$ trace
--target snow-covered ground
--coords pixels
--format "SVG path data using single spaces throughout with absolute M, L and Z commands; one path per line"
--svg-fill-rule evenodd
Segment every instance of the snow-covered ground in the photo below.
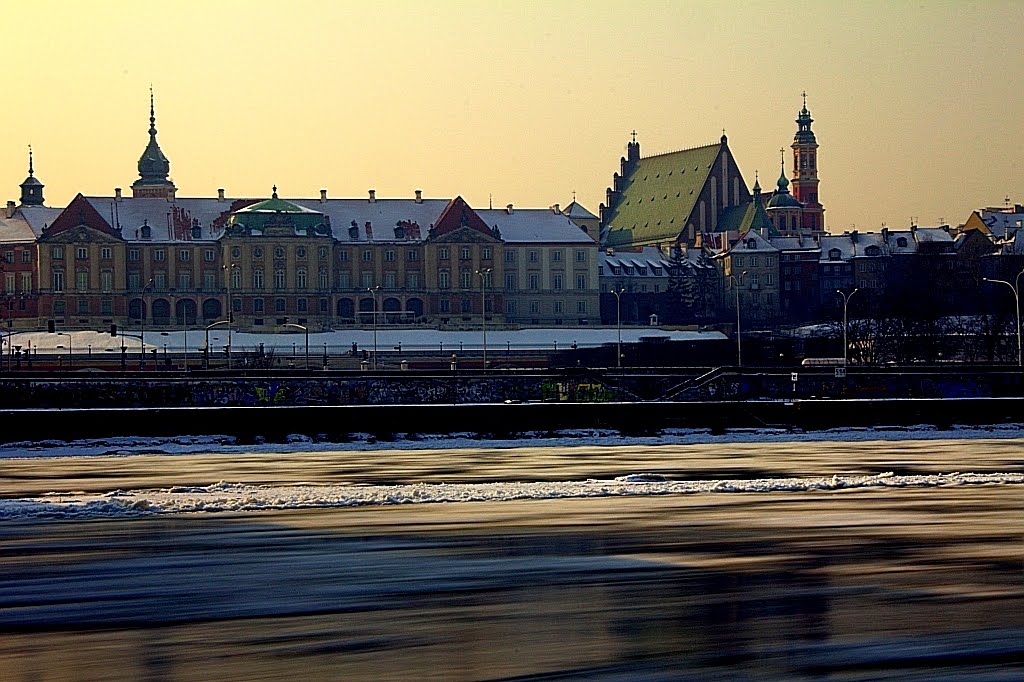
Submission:
M 115 517 L 162 513 L 231 512 L 264 510 L 434 503 L 499 502 L 515 500 L 694 494 L 828 491 L 864 488 L 903 488 L 991 484 L 1024 485 L 1024 473 L 977 474 L 971 473 L 901 476 L 888 472 L 880 475 L 738 480 L 673 481 L 657 474 L 634 474 L 613 479 L 557 482 L 499 482 L 493 483 L 390 485 L 321 485 L 309 484 L 282 486 L 256 485 L 222 482 L 206 486 L 183 486 L 153 490 L 113 491 L 100 495 L 53 493 L 40 497 L 0 501 L 0 519 L 32 517 L 61 518 Z
M 593 347 L 617 342 L 617 328 L 593 327 L 533 328 L 510 331 L 487 330 L 487 345 L 489 350 L 569 349 L 574 342 L 579 347 Z M 12 344 L 44 353 L 61 352 L 74 354 L 118 352 L 123 342 L 130 352 L 137 352 L 142 342 L 140 330 L 133 327 L 122 336 L 112 337 L 108 333 L 95 331 L 70 331 L 51 334 L 46 332 L 17 332 L 12 335 Z M 416 350 L 478 350 L 483 347 L 482 331 L 441 331 L 433 329 L 395 329 L 382 326 L 376 332 L 378 350 L 385 351 L 401 345 L 404 350 Z M 310 351 L 318 350 L 322 353 L 325 345 L 330 349 L 349 349 L 354 342 L 362 349 L 372 349 L 374 341 L 373 329 L 347 329 L 327 332 L 309 332 Z M 180 351 L 186 339 L 190 352 L 196 352 L 206 343 L 206 332 L 202 327 L 189 330 L 145 331 L 145 346 L 149 349 L 162 349 L 166 346 L 171 351 Z M 292 333 L 232 333 L 232 347 L 240 350 L 251 349 L 263 344 L 265 348 L 304 349 L 305 336 L 300 329 Z M 705 332 L 666 330 L 654 327 L 624 327 L 621 331 L 622 343 L 638 342 L 641 338 L 654 337 L 675 340 L 721 340 L 727 337 L 719 332 Z M 224 326 L 209 330 L 210 345 L 214 347 L 227 345 L 228 334 Z

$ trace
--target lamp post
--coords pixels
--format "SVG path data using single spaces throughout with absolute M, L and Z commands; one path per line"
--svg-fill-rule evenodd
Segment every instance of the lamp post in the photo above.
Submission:
M 480 276 L 481 284 L 481 315 L 482 337 L 483 348 L 482 357 L 482 367 L 485 372 L 487 368 L 487 341 L 486 318 L 486 295 L 485 290 L 487 282 L 492 272 L 492 268 L 484 268 L 486 269 L 477 270 L 476 274 Z
M 621 369 L 622 365 L 621 338 L 621 295 L 626 291 L 621 285 L 618 289 L 613 288 L 612 291 L 616 299 L 616 311 L 617 343 L 616 350 L 617 368 Z
M 209 333 L 210 329 L 221 325 L 231 324 L 229 320 L 220 320 L 205 327 L 205 343 L 206 355 L 204 363 L 205 365 L 204 369 L 209 369 L 210 344 L 209 337 Z
M 736 334 L 737 340 L 737 366 L 742 367 L 741 323 L 740 292 L 740 287 L 743 277 L 748 274 L 748 271 L 742 271 L 738 277 L 731 275 L 729 276 L 732 283 L 735 295 L 736 318 L 737 324 Z
M 291 323 L 286 323 L 281 326 L 300 329 L 305 333 L 305 369 L 309 370 L 309 336 L 308 327 L 299 324 Z
M 140 353 L 140 370 L 145 370 L 145 335 L 146 319 L 148 310 L 146 293 L 152 290 L 154 280 L 150 279 L 144 287 L 142 291 L 141 318 Z
M 1016 317 L 1016 325 L 1018 352 L 1018 367 L 1024 366 L 1024 355 L 1022 355 L 1021 322 L 1020 299 L 1019 294 L 1020 278 L 1024 273 L 1023 269 L 1015 278 L 1013 283 L 1004 280 L 984 278 L 984 281 L 1004 284 L 1009 287 L 1013 293 L 1015 301 Z
M 56 335 L 61 336 L 66 336 L 68 340 L 68 371 L 73 371 L 73 357 L 72 338 L 69 333 L 61 332 L 57 332 Z
M 848 294 L 841 290 L 837 290 L 837 294 L 841 295 L 843 299 L 843 360 L 844 368 L 848 363 L 848 306 L 850 299 L 861 289 L 855 288 Z
M 227 311 L 226 320 L 228 324 L 227 359 L 227 368 L 231 370 L 232 323 L 233 321 L 233 311 L 232 280 L 234 271 L 241 271 L 237 263 L 232 263 L 229 265 L 226 264 L 221 267 L 226 271 L 227 280 L 226 284 L 227 300 Z
M 377 317 L 378 313 L 377 298 L 377 293 L 380 289 L 379 284 L 378 286 L 366 289 L 373 295 L 373 317 L 372 321 L 373 333 L 373 354 L 372 367 L 375 372 L 377 368 L 377 355 L 378 351 L 377 346 Z

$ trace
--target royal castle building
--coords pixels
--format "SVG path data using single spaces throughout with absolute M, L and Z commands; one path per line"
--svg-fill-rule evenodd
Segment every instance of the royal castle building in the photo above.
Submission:
M 128 196 L 118 187 L 112 196 L 77 196 L 63 209 L 47 208 L 43 200 L 43 184 L 35 177 L 32 158 L 19 205 L 9 202 L 0 225 L 0 248 L 4 250 L 2 299 L 19 328 L 44 327 L 50 319 L 59 327 L 104 329 L 110 324 L 167 327 L 207 325 L 230 317 L 239 328 L 267 329 L 293 322 L 318 330 L 348 325 L 425 324 L 447 327 L 479 325 L 483 315 L 489 324 L 536 325 L 594 324 L 599 322 L 596 225 L 579 218 L 582 207 L 533 209 L 474 209 L 460 197 L 431 200 L 417 190 L 411 198 L 378 198 L 373 189 L 363 198 L 329 198 L 325 189 L 316 198 L 283 198 L 275 186 L 267 198 L 230 198 L 220 189 L 215 197 L 180 198 L 170 176 L 170 162 L 158 143 L 155 112 L 151 99 L 149 137 Z

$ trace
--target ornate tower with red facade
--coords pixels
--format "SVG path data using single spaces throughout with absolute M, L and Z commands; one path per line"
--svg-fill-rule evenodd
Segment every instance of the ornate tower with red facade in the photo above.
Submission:
M 824 209 L 820 202 L 818 193 L 819 181 L 817 169 L 817 150 L 819 146 L 811 127 L 813 120 L 806 106 L 806 93 L 803 93 L 804 104 L 796 119 L 797 129 L 792 146 L 793 154 L 792 189 L 794 197 L 803 205 L 803 229 L 817 235 L 825 232 Z

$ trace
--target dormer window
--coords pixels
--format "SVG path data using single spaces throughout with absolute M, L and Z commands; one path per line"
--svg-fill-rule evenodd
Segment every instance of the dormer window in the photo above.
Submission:
M 751 238 L 747 240 L 746 241 L 746 248 L 751 249 L 752 249 L 756 248 L 756 240 L 752 238 Z
M 905 246 L 906 248 L 908 243 L 906 238 L 904 237 L 901 237 L 897 238 L 897 246 L 905 248 Z
M 829 249 L 828 256 L 829 260 L 840 260 L 841 256 L 841 251 L 838 249 Z
M 880 251 L 879 247 L 875 246 L 870 246 L 865 249 L 865 254 L 868 256 L 876 256 L 880 255 Z

